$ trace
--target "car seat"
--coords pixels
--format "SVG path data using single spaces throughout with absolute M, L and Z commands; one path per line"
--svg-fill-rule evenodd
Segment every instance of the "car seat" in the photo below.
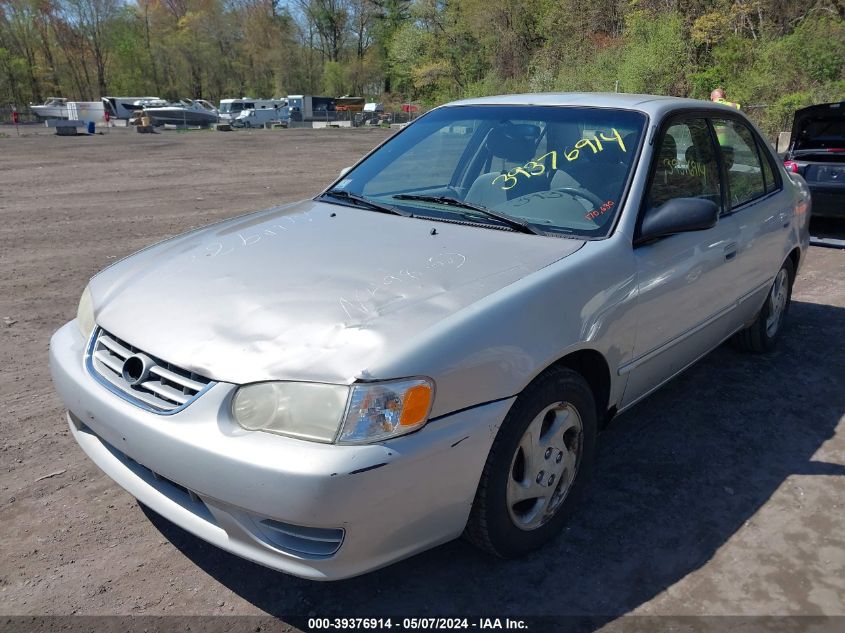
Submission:
M 673 136 L 667 133 L 662 139 L 655 169 L 649 193 L 649 207 L 656 207 L 677 196 L 678 187 L 677 178 L 678 173 L 677 167 L 677 144 Z
M 579 176 L 582 186 L 604 200 L 609 200 L 618 195 L 622 188 L 621 183 L 625 177 L 627 170 L 624 152 L 616 142 L 604 142 L 602 150 L 594 154 L 588 147 L 581 150 L 582 154 L 578 161 L 588 161 L 589 168 L 581 172 Z
M 517 181 L 511 188 L 503 189 L 503 178 L 494 184 L 494 180 L 516 167 L 521 167 L 534 158 L 541 135 L 541 127 L 531 124 L 514 124 L 508 120 L 499 124 L 489 132 L 485 141 L 485 146 L 488 156 L 485 166 L 486 171 L 476 178 L 465 197 L 465 201 L 489 207 L 495 207 L 515 198 L 538 191 L 548 190 L 551 176 L 535 176 L 531 177 L 517 176 Z M 503 167 L 497 171 L 489 171 L 494 159 L 503 159 Z

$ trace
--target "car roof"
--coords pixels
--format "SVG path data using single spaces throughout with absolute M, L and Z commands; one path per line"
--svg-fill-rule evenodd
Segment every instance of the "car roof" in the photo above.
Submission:
M 728 106 L 708 101 L 676 97 L 640 94 L 614 93 L 571 92 L 567 93 L 540 93 L 501 95 L 460 100 L 446 104 L 445 107 L 474 105 L 524 105 L 602 107 L 637 110 L 653 116 L 662 115 L 670 111 L 683 108 L 710 109 L 717 111 L 728 111 L 736 113 L 736 109 Z

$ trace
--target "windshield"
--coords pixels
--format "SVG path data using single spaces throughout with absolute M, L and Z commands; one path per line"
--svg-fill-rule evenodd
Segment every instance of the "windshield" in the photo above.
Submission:
M 222 113 L 226 113 L 230 112 L 230 108 L 232 107 L 232 103 L 228 102 L 221 102 L 220 104 L 219 111 Z
M 394 207 L 418 217 L 504 226 L 508 224 L 457 203 L 491 210 L 521 221 L 545 234 L 601 237 L 609 233 L 638 150 L 646 119 L 644 114 L 626 110 L 571 107 L 509 106 L 454 106 L 434 110 L 389 141 L 337 183 L 334 189 L 365 197 L 373 202 Z M 438 200 L 407 199 L 413 196 L 433 197 Z

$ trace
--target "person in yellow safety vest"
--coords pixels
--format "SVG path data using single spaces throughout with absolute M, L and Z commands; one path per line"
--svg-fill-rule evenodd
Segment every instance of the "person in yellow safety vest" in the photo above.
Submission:
M 713 90 L 710 95 L 710 100 L 714 102 L 733 107 L 739 110 L 740 108 L 740 104 L 728 101 L 724 89 L 719 87 Z
M 710 99 L 713 102 L 729 106 L 739 110 L 741 106 L 737 103 L 731 102 L 727 100 L 725 91 L 720 86 L 711 92 Z M 728 131 L 724 124 L 714 124 L 714 126 L 719 144 L 724 147 L 727 145 L 728 137 Z

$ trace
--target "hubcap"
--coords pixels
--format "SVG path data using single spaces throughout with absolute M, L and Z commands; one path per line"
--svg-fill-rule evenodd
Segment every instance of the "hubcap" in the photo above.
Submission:
M 788 275 L 786 269 L 781 269 L 775 279 L 768 299 L 769 305 L 769 309 L 768 316 L 766 320 L 766 332 L 769 337 L 773 337 L 778 330 L 787 303 L 788 289 Z
M 513 456 L 507 486 L 506 499 L 509 513 L 514 525 L 524 530 L 533 530 L 543 525 L 551 519 L 566 497 L 575 478 L 580 461 L 583 442 L 583 426 L 580 416 L 573 405 L 563 402 L 558 402 L 543 409 L 528 426 Z

